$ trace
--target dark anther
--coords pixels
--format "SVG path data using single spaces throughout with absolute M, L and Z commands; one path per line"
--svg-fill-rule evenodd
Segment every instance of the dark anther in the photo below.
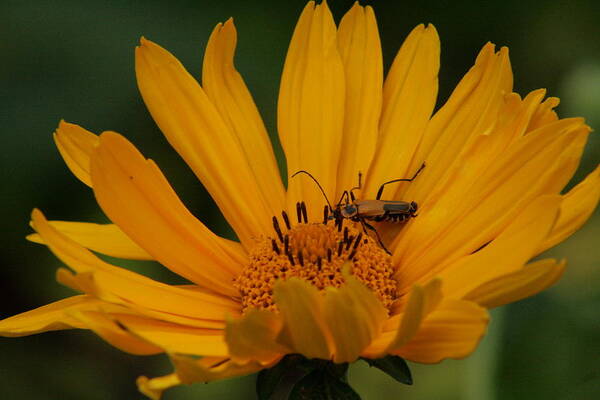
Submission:
M 353 251 L 355 251 L 360 243 L 361 238 L 363 233 L 361 232 L 360 232 L 355 241 L 353 247 Z
M 280 252 L 280 249 L 279 249 L 275 240 L 276 239 L 272 239 L 272 247 L 274 252 L 276 252 L 279 256 Z
M 293 256 L 291 253 L 287 253 L 287 256 L 292 266 L 296 265 L 295 264 Z
M 297 219 L 298 223 L 301 223 L 302 221 L 301 205 L 300 202 L 298 202 L 296 203 Z
M 308 223 L 307 212 L 306 206 L 305 202 L 301 202 L 301 211 L 304 222 L 304 223 Z
M 319 271 L 322 269 L 322 260 L 320 256 L 317 259 L 316 263 Z
M 289 231 L 291 228 L 291 226 L 288 215 L 287 215 L 286 211 L 282 211 L 282 216 L 286 226 Z
M 290 253 L 289 248 L 289 237 L 290 236 L 286 235 L 283 241 L 284 245 L 284 252 L 285 254 L 289 254 Z
M 369 243 L 368 242 L 368 240 L 366 237 L 363 242 L 365 244 Z
M 345 226 L 343 235 L 344 239 L 343 238 L 344 243 L 347 243 L 348 241 L 348 237 L 349 231 L 348 227 L 346 227 Z
M 339 219 L 336 221 L 338 224 L 337 228 L 338 232 L 341 232 L 342 227 L 343 223 L 343 218 L 340 214 L 337 218 Z
M 354 238 L 354 236 L 352 235 L 350 235 L 347 242 L 346 241 L 346 245 L 345 250 L 348 250 L 352 244 L 352 242 Z
M 301 266 L 304 266 L 303 254 L 301 250 L 299 250 L 297 254 L 298 259 Z
M 337 253 L 338 257 L 341 256 L 342 251 L 343 247 L 343 243 L 344 242 L 340 241 L 338 247 Z
M 274 229 L 277 234 L 280 241 L 283 241 L 283 236 L 277 219 L 274 215 L 273 218 L 273 223 Z
M 328 249 L 327 250 L 327 259 L 330 264 L 332 260 L 332 252 L 330 248 Z
M 326 205 L 324 208 L 324 217 L 323 224 L 325 224 L 325 226 L 328 222 L 329 214 L 329 207 Z
M 356 249 L 357 248 L 353 249 L 351 253 L 349 254 L 348 259 L 348 260 L 352 260 L 354 257 L 356 253 Z

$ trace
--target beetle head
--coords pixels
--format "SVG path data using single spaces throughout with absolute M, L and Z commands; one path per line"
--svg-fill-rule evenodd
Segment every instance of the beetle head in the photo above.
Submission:
M 357 215 L 358 213 L 358 208 L 353 204 L 347 204 L 342 206 L 341 207 L 341 215 L 345 218 L 351 218 Z

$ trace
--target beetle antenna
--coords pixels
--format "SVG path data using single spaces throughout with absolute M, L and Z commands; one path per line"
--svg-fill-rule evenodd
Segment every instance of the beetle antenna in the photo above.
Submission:
M 334 210 L 333 209 L 330 202 L 327 197 L 324 190 L 315 177 L 311 175 L 308 171 L 304 170 L 299 170 L 290 177 L 292 178 L 301 173 L 303 173 L 307 175 L 316 183 L 323 195 L 326 200 L 330 210 Z

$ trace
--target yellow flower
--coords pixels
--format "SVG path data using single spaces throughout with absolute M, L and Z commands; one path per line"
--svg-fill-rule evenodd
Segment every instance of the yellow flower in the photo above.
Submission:
M 186 209 L 154 162 L 143 157 L 122 135 L 108 131 L 99 136 L 63 121 L 54 135 L 58 149 L 74 174 L 94 191 L 97 201 L 114 225 L 46 220 L 40 211 L 32 212 L 33 241 L 46 244 L 70 269 L 58 269 L 57 281 L 83 293 L 1 321 L 0 334 L 11 337 L 67 328 L 88 328 L 122 351 L 141 355 L 167 352 L 176 368 L 173 374 L 153 379 L 139 378 L 138 385 L 145 394 L 158 399 L 162 390 L 181 383 L 206 382 L 270 368 L 284 356 L 295 353 L 339 363 L 397 355 L 415 362 L 429 363 L 470 355 L 487 328 L 487 309 L 529 297 L 556 282 L 566 263 L 548 259 L 526 264 L 533 257 L 568 237 L 588 219 L 600 196 L 600 167 L 566 194 L 559 194 L 576 170 L 590 129 L 581 118 L 559 119 L 553 109 L 559 102 L 539 89 L 522 98 L 512 91 L 512 74 L 507 51 L 487 43 L 443 107 L 433 113 L 438 88 L 439 40 L 434 26 L 416 26 L 402 45 L 385 80 L 377 26 L 372 8 L 355 4 L 336 27 L 327 5 L 308 2 L 295 29 L 283 71 L 278 106 L 278 132 L 287 159 L 288 189 L 284 188 L 263 122 L 233 61 L 237 35 L 232 20 L 214 28 L 205 53 L 201 86 L 167 50 L 144 38 L 136 51 L 136 74 L 142 96 L 156 123 L 213 197 L 239 238 L 239 243 L 216 236 Z M 407 222 L 372 222 L 377 230 L 365 229 L 359 219 L 340 219 L 336 202 L 344 191 L 361 184 L 354 192 L 360 200 L 373 200 L 383 182 L 412 176 L 425 163 L 425 169 L 412 181 L 386 185 L 382 199 L 418 203 L 418 215 L 406 214 Z M 155 260 L 192 283 L 181 286 L 167 285 L 107 263 L 92 252 L 128 259 Z M 290 176 L 301 169 L 310 173 L 321 186 L 305 174 Z M 361 204 L 381 211 L 379 202 Z

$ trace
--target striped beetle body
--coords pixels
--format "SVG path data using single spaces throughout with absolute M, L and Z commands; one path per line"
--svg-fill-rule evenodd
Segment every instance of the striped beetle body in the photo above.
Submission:
M 405 181 L 410 182 L 414 180 L 426 165 L 423 163 L 413 176 L 412 178 L 402 178 L 389 181 L 382 184 L 379 189 L 375 200 L 356 200 L 353 191 L 361 188 L 362 174 L 359 172 L 358 186 L 352 188 L 344 191 L 335 207 L 332 207 L 323 189 L 317 180 L 308 172 L 304 170 L 300 170 L 293 174 L 292 178 L 298 174 L 303 173 L 309 176 L 318 186 L 325 198 L 328 204 L 325 208 L 325 218 L 334 219 L 341 226 L 342 219 L 348 219 L 360 223 L 363 228 L 364 232 L 368 229 L 374 232 L 382 248 L 387 252 L 391 254 L 382 241 L 376 229 L 366 221 L 400 223 L 417 216 L 418 204 L 413 201 L 409 202 L 401 201 L 381 200 L 385 185 L 392 183 Z

